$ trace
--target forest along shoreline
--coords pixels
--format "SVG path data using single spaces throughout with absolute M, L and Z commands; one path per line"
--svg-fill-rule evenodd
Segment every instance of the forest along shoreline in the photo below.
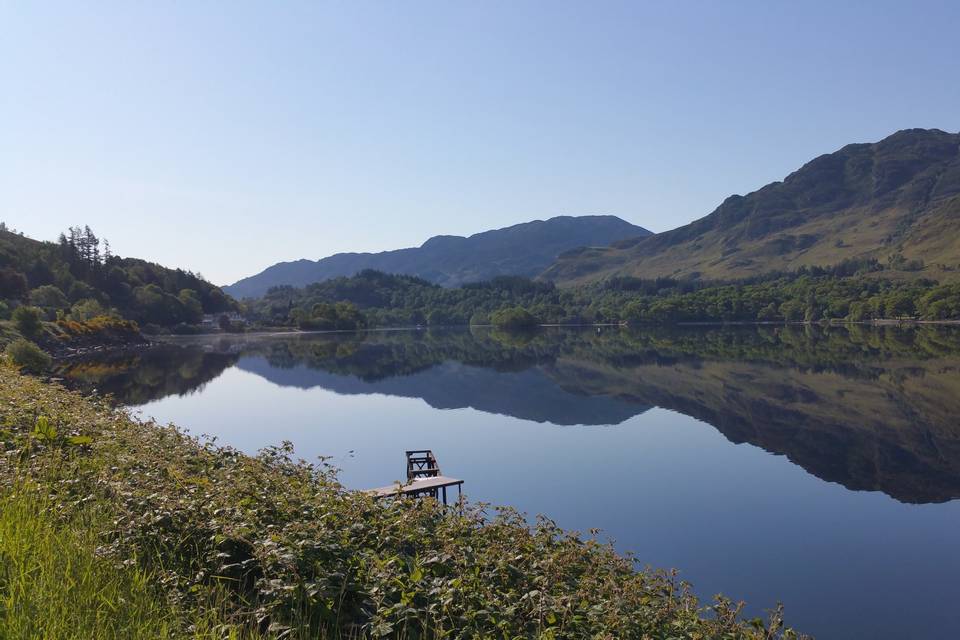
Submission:
M 279 326 L 250 331 L 244 326 L 186 333 L 153 333 L 146 336 L 136 322 L 112 316 L 99 316 L 86 320 L 59 319 L 53 322 L 45 321 L 41 310 L 23 305 L 17 308 L 9 321 L 0 321 L 0 338 L 6 345 L 6 355 L 17 365 L 29 372 L 41 374 L 55 361 L 64 361 L 102 352 L 132 352 L 150 348 L 159 344 L 193 339 L 235 337 L 247 339 L 264 339 L 297 336 L 372 331 L 414 331 L 431 329 L 482 328 L 518 333 L 534 332 L 541 328 L 584 328 L 638 330 L 646 327 L 669 326 L 884 326 L 959 325 L 960 320 L 935 320 L 878 318 L 870 320 L 766 321 L 608 322 L 578 323 L 541 323 L 522 311 L 511 311 L 495 318 L 499 322 L 467 325 L 428 325 L 315 329 L 305 329 L 295 326 Z
M 113 318 L 104 318 L 92 323 L 55 323 L 54 328 L 41 334 L 36 344 L 55 361 L 63 361 L 104 352 L 132 352 L 150 348 L 161 344 L 209 338 L 224 338 L 263 339 L 325 334 L 479 328 L 492 329 L 503 329 L 503 325 L 489 324 L 375 327 L 355 329 L 301 329 L 295 326 L 285 327 L 273 327 L 269 330 L 237 331 L 216 330 L 186 334 L 164 334 L 144 335 L 135 324 Z M 820 326 L 873 326 L 877 327 L 898 326 L 960 326 L 960 320 L 880 319 L 865 321 L 834 320 L 826 321 L 697 321 L 666 323 L 540 323 L 519 331 L 535 331 L 539 328 L 587 328 L 637 330 L 661 326 L 693 327 L 752 326 Z M 6 334 L 9 343 L 24 338 L 15 328 L 7 327 Z

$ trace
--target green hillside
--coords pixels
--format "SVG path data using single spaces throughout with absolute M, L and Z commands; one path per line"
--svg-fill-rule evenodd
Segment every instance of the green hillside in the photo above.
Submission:
M 142 260 L 111 255 L 108 242 L 103 242 L 88 228 L 72 228 L 55 243 L 38 241 L 13 232 L 0 222 L 0 297 L 5 315 L 18 305 L 30 305 L 41 308 L 50 321 L 61 317 L 83 320 L 99 315 L 113 314 L 145 324 L 150 323 L 164 326 L 198 322 L 204 313 L 217 313 L 235 309 L 238 304 L 217 287 L 191 272 L 168 268 Z
M 846 260 L 876 259 L 885 267 L 881 275 L 896 278 L 927 278 L 944 281 L 960 278 L 960 135 L 936 130 L 902 130 L 874 144 L 849 144 L 838 151 L 818 157 L 784 179 L 745 196 L 731 196 L 708 216 L 682 227 L 647 238 L 616 243 L 610 247 L 575 250 L 562 255 L 541 277 L 566 285 L 594 282 L 615 275 L 737 280 L 775 271 L 793 271 L 804 266 L 830 266 Z

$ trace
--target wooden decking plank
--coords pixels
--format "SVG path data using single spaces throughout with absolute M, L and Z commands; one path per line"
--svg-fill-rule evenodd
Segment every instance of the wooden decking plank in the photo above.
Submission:
M 399 492 L 402 494 L 419 493 L 418 492 L 463 484 L 463 480 L 458 479 L 445 476 L 436 476 L 434 477 L 418 478 L 408 483 L 404 484 L 396 483 L 392 485 L 368 490 L 365 492 L 375 496 L 380 497 L 395 495 Z

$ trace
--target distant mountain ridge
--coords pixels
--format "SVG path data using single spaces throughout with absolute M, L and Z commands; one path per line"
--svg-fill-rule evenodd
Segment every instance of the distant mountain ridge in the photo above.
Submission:
M 743 278 L 773 271 L 791 271 L 803 266 L 830 266 L 848 259 L 874 258 L 893 267 L 887 273 L 906 272 L 949 281 L 960 278 L 960 134 L 936 130 L 906 129 L 875 143 L 852 144 L 812 160 L 780 182 L 771 183 L 745 196 L 730 196 L 711 214 L 687 225 L 643 239 L 618 242 L 607 248 L 592 248 L 564 253 L 541 277 L 567 285 L 582 284 L 620 275 L 650 278 L 662 276 L 719 279 Z
M 591 215 L 587 216 L 563 216 L 523 223 L 504 228 L 478 233 L 467 237 L 446 235 L 431 237 L 419 247 L 374 253 L 340 253 L 315 261 L 306 259 L 276 264 L 255 275 L 243 279 L 222 289 L 236 298 L 260 297 L 271 287 L 281 285 L 301 286 L 341 276 L 351 276 L 365 269 L 417 276 L 442 286 L 458 286 L 465 283 L 486 280 L 502 275 L 537 276 L 562 253 L 580 247 L 607 246 L 614 242 L 652 235 L 650 231 L 611 215 Z

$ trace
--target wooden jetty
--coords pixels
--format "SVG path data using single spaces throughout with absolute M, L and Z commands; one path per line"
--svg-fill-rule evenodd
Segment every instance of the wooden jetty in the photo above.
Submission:
M 369 490 L 366 492 L 377 498 L 396 496 L 404 496 L 417 497 L 430 496 L 447 504 L 447 488 L 456 486 L 458 490 L 458 498 L 462 493 L 463 480 L 442 475 L 436 458 L 431 450 L 409 450 L 405 452 L 407 461 L 407 478 L 406 483 L 397 482 L 389 486 Z

